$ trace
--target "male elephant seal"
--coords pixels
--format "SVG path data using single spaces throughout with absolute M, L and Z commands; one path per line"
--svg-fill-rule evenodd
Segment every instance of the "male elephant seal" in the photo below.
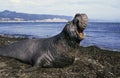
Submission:
M 86 27 L 88 22 L 88 19 L 86 14 L 76 14 L 72 21 L 68 22 L 63 29 L 62 32 L 57 35 L 50 38 L 32 39 L 25 40 L 11 44 L 11 45 L 4 46 L 0 48 L 0 55 L 2 56 L 6 56 L 15 58 L 22 61 L 30 64 L 33 65 L 34 68 L 43 67 L 62 67 L 67 66 L 73 63 L 74 59 L 75 59 L 74 52 L 75 52 L 74 49 L 78 46 L 79 46 L 80 41 L 84 39 L 84 35 L 83 31 Z

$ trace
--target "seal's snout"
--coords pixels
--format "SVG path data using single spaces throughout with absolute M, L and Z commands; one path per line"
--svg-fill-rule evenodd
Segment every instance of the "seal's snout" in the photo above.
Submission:
M 84 30 L 87 26 L 88 22 L 88 18 L 86 14 L 81 14 L 82 21 L 81 19 L 80 23 L 82 23 L 82 26 L 81 26 Z

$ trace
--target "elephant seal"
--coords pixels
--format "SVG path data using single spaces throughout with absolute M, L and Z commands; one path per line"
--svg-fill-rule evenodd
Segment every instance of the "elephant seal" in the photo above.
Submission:
M 67 22 L 67 23 L 63 29 L 62 32 L 55 36 L 49 38 L 33 39 L 24 40 L 19 42 L 14 43 L 10 45 L 4 46 L 0 48 L 0 55 L 3 56 L 12 57 L 14 58 L 30 64 L 33 65 L 34 68 L 43 67 L 62 67 L 70 65 L 74 62 L 75 57 L 75 53 L 74 49 L 78 46 L 79 46 L 80 41 L 84 39 L 84 35 L 83 31 L 86 27 L 88 22 L 88 18 L 86 14 L 78 14 L 80 13 L 76 14 L 72 21 Z

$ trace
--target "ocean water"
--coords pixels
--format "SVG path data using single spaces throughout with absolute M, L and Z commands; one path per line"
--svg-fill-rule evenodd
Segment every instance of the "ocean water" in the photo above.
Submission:
M 89 23 L 88 26 L 85 31 L 86 37 L 80 44 L 80 45 L 85 47 L 90 46 L 95 46 L 105 49 L 117 51 L 120 51 L 120 23 L 108 23 L 102 22 L 104 23 L 100 22 L 98 23 L 96 22 L 91 22 L 93 23 Z M 66 23 L 0 23 L 0 35 L 6 35 L 18 37 L 31 37 L 29 38 L 34 37 L 43 38 L 50 37 L 56 35 L 61 32 L 64 27 Z
M 99 47 L 105 49 L 116 51 L 120 51 L 120 23 L 107 23 L 103 22 L 105 23 L 89 23 L 87 29 L 85 30 L 86 34 L 86 38 L 82 41 L 81 45 L 84 46 L 91 46 L 91 45 Z

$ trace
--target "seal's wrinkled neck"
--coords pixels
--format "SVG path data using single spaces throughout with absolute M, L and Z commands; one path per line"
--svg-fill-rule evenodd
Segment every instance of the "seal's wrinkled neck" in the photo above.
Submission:
M 61 32 L 61 33 L 55 36 L 53 37 L 55 37 L 53 41 L 54 44 L 56 45 L 60 45 L 59 49 L 60 47 L 64 47 L 65 48 L 66 46 L 67 50 L 69 48 L 75 48 L 79 46 L 80 41 L 78 40 L 73 39 L 75 38 L 70 38 L 65 32 Z

